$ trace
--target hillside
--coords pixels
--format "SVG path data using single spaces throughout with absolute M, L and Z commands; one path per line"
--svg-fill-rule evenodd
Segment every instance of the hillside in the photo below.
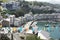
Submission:
M 17 17 L 20 16 L 25 16 L 23 15 L 30 12 L 30 11 L 34 14 L 38 13 L 39 14 L 46 13 L 44 14 L 49 13 L 47 14 L 56 13 L 60 13 L 60 4 L 53 4 L 45 2 L 38 2 L 34 1 L 36 2 L 32 2 L 22 1 L 24 2 L 20 2 L 20 8 L 13 11 L 14 10 L 10 11 L 12 10 L 6 10 L 6 13 L 13 14 L 17 16 Z M 4 13 L 3 12 L 3 14 L 4 14 Z

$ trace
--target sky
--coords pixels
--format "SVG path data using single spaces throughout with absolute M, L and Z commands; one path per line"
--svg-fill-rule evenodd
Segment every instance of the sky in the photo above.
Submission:
M 60 0 L 25 0 L 28 1 L 34 1 L 43 2 L 47 2 L 55 4 L 60 4 Z

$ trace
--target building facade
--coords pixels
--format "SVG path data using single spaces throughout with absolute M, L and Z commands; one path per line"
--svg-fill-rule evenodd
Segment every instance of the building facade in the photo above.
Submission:
M 10 25 L 14 25 L 15 17 L 15 15 L 11 15 L 9 16 L 10 20 Z
M 15 18 L 14 25 L 15 26 L 20 26 L 20 19 L 19 18 Z

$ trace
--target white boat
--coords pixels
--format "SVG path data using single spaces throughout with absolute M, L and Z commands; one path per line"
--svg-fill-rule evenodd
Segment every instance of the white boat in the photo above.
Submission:
M 49 27 L 49 25 L 47 24 L 45 24 L 45 27 Z
M 34 22 L 31 26 L 35 25 L 39 22 L 35 21 L 37 22 Z

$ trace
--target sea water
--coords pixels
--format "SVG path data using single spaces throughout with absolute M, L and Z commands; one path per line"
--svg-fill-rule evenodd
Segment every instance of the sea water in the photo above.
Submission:
M 50 37 L 54 38 L 55 39 L 60 39 L 60 23 L 54 23 L 42 22 L 38 22 L 37 25 L 38 26 L 38 30 L 44 30 L 50 33 Z M 45 27 L 46 24 L 48 24 L 48 27 Z M 53 27 L 54 26 L 56 27 Z

